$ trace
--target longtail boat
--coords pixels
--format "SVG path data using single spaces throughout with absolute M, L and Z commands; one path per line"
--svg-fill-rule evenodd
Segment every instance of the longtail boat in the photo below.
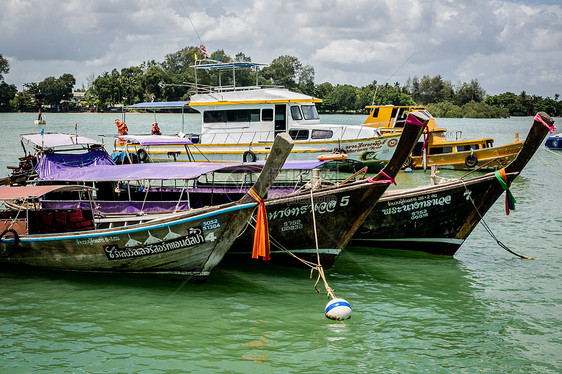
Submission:
M 271 258 L 273 262 L 281 264 L 298 265 L 308 262 L 321 264 L 325 269 L 330 267 L 344 248 L 396 176 L 430 118 L 421 112 L 412 112 L 408 118 L 395 152 L 386 166 L 374 177 L 349 183 L 345 181 L 333 186 L 328 186 L 308 191 L 275 197 L 271 196 L 276 190 L 270 190 L 270 196 L 265 203 L 267 209 L 271 244 Z M 248 259 L 251 240 L 251 230 L 241 234 L 229 252 L 225 261 L 235 258 Z
M 513 161 L 503 169 L 470 179 L 459 179 L 435 185 L 431 185 L 408 189 L 387 191 L 353 237 L 352 245 L 390 249 L 404 249 L 453 256 L 485 214 L 502 194 L 507 191 L 513 181 L 521 172 L 543 141 L 548 132 L 553 129 L 554 120 L 547 113 L 541 112 L 536 115 L 532 126 L 522 148 Z
M 148 220 L 134 225 L 100 229 L 96 229 L 92 209 L 36 210 L 0 211 L 0 264 L 7 266 L 22 266 L 46 269 L 96 273 L 122 273 L 186 279 L 193 281 L 205 281 L 246 225 L 257 205 L 263 206 L 262 196 L 266 194 L 290 152 L 294 141 L 287 135 L 281 133 L 275 141 L 263 170 L 253 187 L 239 201 L 196 209 Z M 19 198 L 34 199 L 50 192 L 65 190 L 88 189 L 84 186 L 25 186 L 0 188 L 0 200 L 11 200 Z

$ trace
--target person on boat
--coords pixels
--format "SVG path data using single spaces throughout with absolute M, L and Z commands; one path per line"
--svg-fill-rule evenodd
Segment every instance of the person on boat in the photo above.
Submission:
M 152 135 L 162 135 L 158 125 L 157 122 L 153 122 L 152 125 L 152 132 L 151 130 Z
M 121 135 L 126 135 L 128 134 L 128 130 L 127 125 L 123 122 L 117 119 L 116 118 L 115 123 L 118 129 L 118 136 Z M 117 140 L 118 144 L 124 144 L 125 142 L 125 140 Z
M 123 122 L 117 119 L 115 121 L 116 126 L 117 124 L 118 131 L 118 135 L 126 135 L 128 134 L 128 130 L 127 125 Z

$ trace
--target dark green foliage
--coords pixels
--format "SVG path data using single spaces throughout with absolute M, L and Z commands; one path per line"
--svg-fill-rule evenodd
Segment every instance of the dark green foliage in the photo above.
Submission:
M 257 86 L 282 86 L 290 90 L 316 97 L 323 101 L 317 105 L 321 112 L 364 112 L 367 105 L 425 105 L 435 117 L 487 117 L 528 116 L 542 110 L 553 116 L 562 115 L 562 104 L 557 94 L 554 99 L 528 95 L 523 91 L 519 96 L 509 92 L 489 97 L 476 79 L 466 82 L 460 82 L 454 85 L 439 75 L 433 77 L 427 76 L 410 78 L 403 87 L 399 83 L 378 85 L 376 81 L 364 87 L 356 87 L 348 84 L 336 85 L 326 82 L 316 85 L 314 81 L 314 68 L 309 65 L 303 65 L 295 56 L 281 55 L 259 71 Z M 143 101 L 150 101 L 153 96 L 158 101 L 189 100 L 189 95 L 195 92 L 195 85 L 219 85 L 219 76 L 217 71 L 210 72 L 199 70 L 195 83 L 194 65 L 205 58 L 199 47 L 190 46 L 167 55 L 162 63 L 152 60 L 139 65 L 103 73 L 97 77 L 91 76 L 86 94 L 89 110 L 104 110 L 118 104 L 128 105 Z M 8 61 L 0 55 L 0 105 L 6 110 L 27 110 L 34 107 L 34 95 L 39 91 L 45 95 L 45 104 L 57 106 L 71 97 L 75 81 L 73 75 L 65 74 L 59 78 L 49 77 L 39 83 L 30 82 L 24 85 L 25 91 L 16 95 L 15 86 L 1 82 L 3 75 L 9 71 Z M 209 59 L 224 62 L 250 62 L 251 58 L 242 52 L 237 53 L 233 58 L 227 55 L 223 49 L 209 53 Z M 256 86 L 255 71 L 241 70 L 236 72 L 236 86 Z M 234 84 L 232 75 L 223 72 L 220 77 L 220 83 L 224 86 Z

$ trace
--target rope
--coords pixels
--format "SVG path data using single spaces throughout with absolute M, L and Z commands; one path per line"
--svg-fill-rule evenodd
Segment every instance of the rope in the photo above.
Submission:
M 482 215 L 479 211 L 466 185 L 465 181 L 461 179 L 466 192 L 475 210 L 478 214 L 481 222 L 483 226 L 489 234 L 496 242 L 499 246 L 508 252 L 514 255 L 524 259 L 534 260 L 535 258 L 518 254 L 510 249 L 495 236 L 491 229 L 485 221 Z
M 543 163 L 544 163 L 549 166 L 546 168 L 548 169 L 554 174 L 562 177 L 562 174 L 558 172 L 555 168 L 538 153 L 536 153 L 537 157 L 539 157 Z M 559 154 L 555 151 L 553 151 L 549 149 L 546 147 L 543 149 L 559 157 L 562 157 L 562 154 Z

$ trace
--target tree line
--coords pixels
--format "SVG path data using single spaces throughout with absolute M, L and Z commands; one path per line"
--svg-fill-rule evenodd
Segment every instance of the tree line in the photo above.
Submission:
M 489 118 L 532 115 L 542 110 L 553 116 L 560 116 L 562 112 L 562 102 L 557 94 L 553 98 L 530 95 L 523 91 L 519 95 L 509 92 L 498 95 L 487 95 L 476 79 L 455 84 L 444 79 L 439 75 L 433 77 L 427 76 L 410 78 L 405 84 L 380 84 L 376 81 L 362 87 L 345 84 L 334 85 L 328 82 L 314 84 L 314 67 L 303 64 L 295 56 L 281 55 L 260 70 L 257 84 L 263 86 L 282 86 L 290 90 L 317 97 L 323 100 L 318 106 L 319 111 L 326 113 L 366 113 L 366 105 L 424 105 L 436 117 L 456 117 Z M 40 93 L 44 95 L 43 104 L 57 111 L 79 110 L 94 111 L 104 111 L 119 105 L 129 105 L 150 100 L 165 101 L 189 100 L 195 78 L 193 66 L 197 60 L 208 58 L 225 62 L 251 62 L 251 58 L 240 52 L 233 57 L 229 56 L 222 50 L 217 50 L 206 57 L 197 46 L 190 46 L 165 56 L 162 62 L 151 60 L 141 64 L 88 77 L 87 88 L 83 88 L 84 96 L 79 103 L 70 102 L 76 81 L 72 74 L 64 74 L 58 78 L 48 77 L 42 81 L 25 83 L 23 91 L 18 91 L 16 87 L 5 82 L 3 75 L 9 72 L 9 63 L 0 53 L 0 111 L 34 111 L 38 107 L 34 96 Z M 249 71 L 236 71 L 236 86 L 256 85 L 255 75 Z M 197 76 L 198 84 L 215 85 L 219 82 L 217 72 L 199 71 Z M 232 77 L 222 73 L 221 81 L 223 85 L 232 84 Z

